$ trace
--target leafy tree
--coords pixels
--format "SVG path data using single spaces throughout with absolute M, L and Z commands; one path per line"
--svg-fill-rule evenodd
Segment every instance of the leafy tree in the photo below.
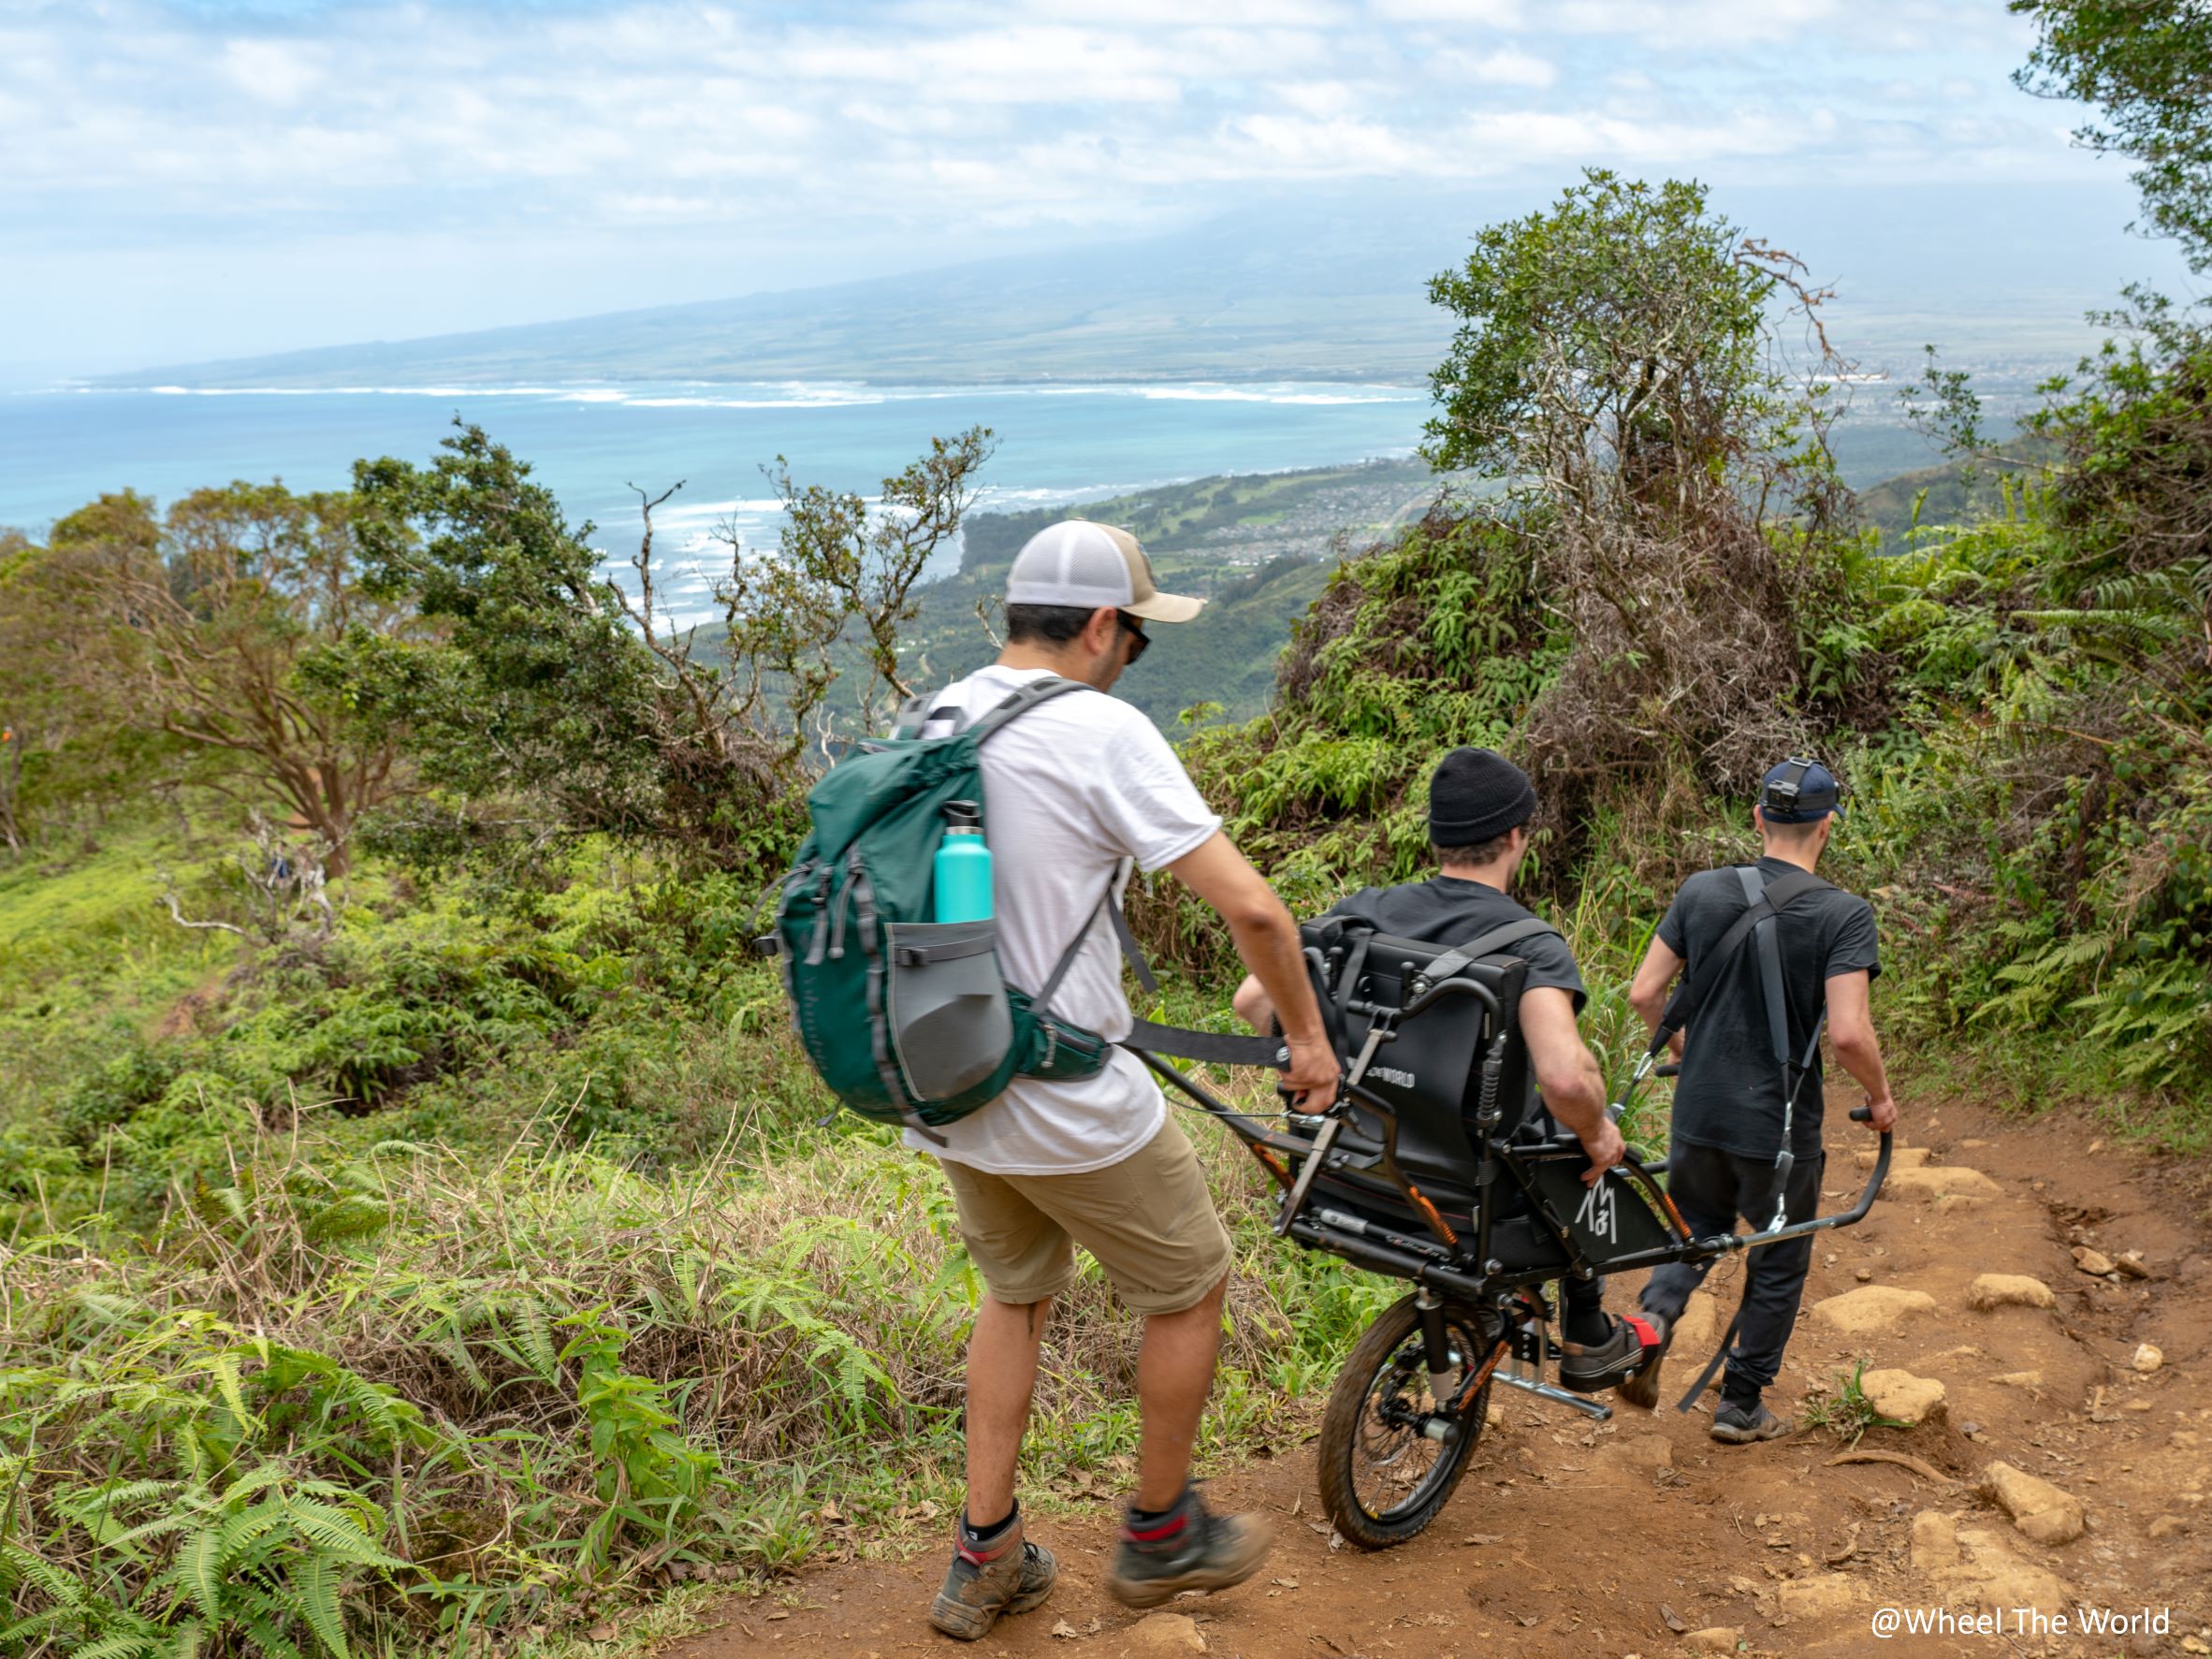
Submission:
M 412 610 L 363 591 L 356 538 L 356 503 L 343 492 L 297 495 L 277 485 L 237 484 L 192 492 L 157 520 L 151 501 L 133 494 L 109 495 L 55 524 L 42 575 L 51 607 L 42 614 L 54 637 L 38 670 L 57 693 L 171 739 L 179 753 L 213 763 L 182 768 L 195 781 L 258 802 L 273 792 L 328 846 L 327 867 L 342 873 L 355 818 L 399 788 L 395 734 L 370 732 L 300 669 L 307 659 L 355 635 L 403 640 L 416 632 Z
M 654 568 L 652 513 L 675 492 L 640 496 L 644 523 L 633 591 L 604 575 L 589 525 L 570 527 L 551 492 L 479 428 L 462 425 L 428 469 L 390 458 L 358 465 L 356 488 L 371 510 L 362 532 L 378 591 L 408 599 L 449 631 L 447 647 L 435 653 L 360 652 L 338 677 L 371 718 L 409 728 L 427 777 L 449 796 L 406 828 L 419 856 L 497 847 L 524 853 L 575 835 L 602 833 L 665 847 L 688 862 L 746 873 L 774 866 L 798 829 L 811 747 L 867 729 L 887 692 L 903 695 L 895 633 L 915 612 L 910 593 L 932 552 L 955 531 L 989 447 L 987 430 L 933 442 L 928 454 L 883 486 L 883 505 L 793 483 L 780 460 L 772 475 L 791 515 L 779 558 L 761 559 L 726 535 L 732 564 L 715 588 L 724 624 L 718 637 L 668 618 Z M 870 670 L 854 700 L 858 725 L 839 727 L 825 706 L 851 638 Z
M 2178 240 L 2194 272 L 2212 272 L 2212 10 L 2200 0 L 2011 0 L 2010 11 L 2033 19 L 2041 36 L 2027 64 L 2015 73 L 2017 85 L 2038 95 L 2076 99 L 2101 106 L 2103 120 L 2074 130 L 2076 140 L 2099 152 L 2123 154 L 2140 164 L 2134 175 L 2151 231 Z
M 1686 758 L 1710 785 L 1743 785 L 1805 734 L 1809 700 L 1843 689 L 1812 648 L 1838 596 L 1834 555 L 1850 541 L 1849 504 L 1825 448 L 1830 411 L 1814 390 L 1784 377 L 1773 313 L 1785 300 L 1806 323 L 1820 368 L 1834 364 L 1816 313 L 1824 294 L 1806 284 L 1798 262 L 1711 212 L 1703 185 L 1675 181 L 1655 186 L 1592 169 L 1549 210 L 1481 230 L 1464 265 L 1432 281 L 1431 297 L 1461 319 L 1449 353 L 1432 377 L 1439 409 L 1425 451 L 1437 467 L 1480 467 L 1509 476 L 1512 508 L 1533 543 L 1537 586 L 1568 621 L 1575 648 L 1525 728 L 1524 751 L 1563 814 L 1608 779 L 1662 773 Z
M 799 615 L 852 626 L 870 670 L 856 708 L 863 731 L 880 725 L 880 691 L 899 702 L 913 693 L 899 666 L 898 633 L 919 611 L 911 591 L 938 548 L 954 534 L 973 500 L 976 476 L 992 453 L 991 431 L 979 426 L 953 439 L 932 438 L 929 451 L 895 476 L 884 478 L 874 511 L 857 494 L 795 485 L 780 455 L 769 476 L 786 510 L 779 560 L 746 563 L 740 555 L 723 595 L 734 656 L 748 654 L 749 633 L 775 616 Z M 773 637 L 760 644 L 782 655 Z

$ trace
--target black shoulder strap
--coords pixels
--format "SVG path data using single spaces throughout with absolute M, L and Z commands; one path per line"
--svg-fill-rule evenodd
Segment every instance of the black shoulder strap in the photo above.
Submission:
M 1114 892 L 1122 878 L 1119 865 L 1110 876 L 1104 893 L 1063 953 L 1031 1005 L 1040 1017 L 1047 1012 L 1052 998 L 1103 911 L 1109 916 L 1123 955 L 1148 996 L 1157 992 L 1159 982 L 1136 940 L 1120 905 L 1114 900 Z
M 1501 953 L 1508 946 L 1527 938 L 1541 934 L 1557 934 L 1557 928 L 1534 916 L 1521 918 L 1491 930 L 1433 960 L 1421 976 L 1433 983 L 1448 979 L 1473 963 Z
M 1777 935 L 1776 908 L 1753 867 L 1743 866 L 1737 870 L 1746 895 L 1747 907 L 1760 907 L 1763 911 L 1754 924 L 1753 939 L 1758 954 L 1762 982 L 1762 996 L 1769 1029 L 1770 1046 L 1776 1062 L 1786 1080 L 1791 1058 L 1786 1024 L 1787 1011 L 1786 994 Z
M 1649 1050 L 1654 1055 L 1666 1046 L 1675 1033 L 1690 1024 L 1739 949 L 1760 922 L 1772 920 L 1783 907 L 1804 893 L 1831 885 L 1807 870 L 1793 868 L 1759 888 L 1756 869 L 1746 866 L 1741 872 L 1749 897 L 1746 906 L 1693 976 L 1686 979 L 1665 1008 Z M 1786 1030 L 1778 1042 L 1777 1053 L 1787 1062 Z M 1769 998 L 1770 1022 L 1780 1002 Z M 1776 979 L 1779 982 L 1779 946 L 1775 957 Z

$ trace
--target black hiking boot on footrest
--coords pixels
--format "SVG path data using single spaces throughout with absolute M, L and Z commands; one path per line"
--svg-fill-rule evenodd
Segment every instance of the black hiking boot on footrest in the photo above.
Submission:
M 1578 1392 L 1592 1393 L 1621 1385 L 1640 1372 L 1652 1356 L 1659 1351 L 1661 1339 L 1658 1332 L 1641 1318 L 1615 1318 L 1607 1340 L 1597 1344 L 1579 1344 L 1564 1340 L 1557 1345 L 1560 1352 L 1559 1375 L 1562 1385 Z
M 978 1548 L 966 1535 L 956 1534 L 955 1555 L 930 1611 L 929 1622 L 938 1631 L 960 1640 L 978 1640 L 988 1633 L 1001 1615 L 1027 1612 L 1043 1604 L 1056 1579 L 1056 1563 L 1048 1550 L 1026 1541 L 1018 1519 L 986 1549 Z
M 1155 1607 L 1186 1591 L 1227 1589 L 1249 1578 L 1262 1564 L 1273 1543 L 1272 1530 L 1264 1520 L 1249 1515 L 1215 1517 L 1207 1509 L 1194 1485 L 1163 1518 L 1142 1524 L 1129 1518 L 1106 1579 L 1106 1588 L 1123 1606 L 1140 1609 Z

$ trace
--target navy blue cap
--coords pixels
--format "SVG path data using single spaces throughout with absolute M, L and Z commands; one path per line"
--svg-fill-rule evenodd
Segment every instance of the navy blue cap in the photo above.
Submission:
M 1790 757 L 1768 770 L 1762 780 L 1759 802 L 1765 821 L 1774 823 L 1810 823 L 1832 814 L 1842 818 L 1838 780 L 1823 764 L 1803 757 Z

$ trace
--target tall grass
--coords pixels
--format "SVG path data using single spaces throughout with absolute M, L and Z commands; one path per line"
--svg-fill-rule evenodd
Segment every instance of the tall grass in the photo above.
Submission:
M 235 1178 L 196 1186 L 153 1239 L 138 1242 L 95 1217 L 0 1248 L 0 1651 L 120 1655 L 456 1647 L 475 1633 L 557 1629 L 604 1604 L 683 1579 L 738 1574 L 757 1582 L 864 1530 L 948 1511 L 955 1504 L 962 1346 L 979 1290 L 939 1172 L 879 1132 L 852 1126 L 793 1138 L 767 1160 L 720 1156 L 663 1176 L 560 1142 L 557 1112 L 494 1160 L 395 1141 L 354 1157 L 313 1135 L 266 1135 L 238 1146 Z M 1242 1242 L 1208 1445 L 1217 1451 L 1280 1436 L 1390 1288 L 1274 1245 L 1259 1218 L 1259 1175 L 1233 1145 L 1201 1134 L 1210 1173 Z M 1050 1327 L 1026 1477 L 1041 1494 L 1117 1491 L 1137 1439 L 1132 1384 L 1139 1329 L 1088 1272 Z

